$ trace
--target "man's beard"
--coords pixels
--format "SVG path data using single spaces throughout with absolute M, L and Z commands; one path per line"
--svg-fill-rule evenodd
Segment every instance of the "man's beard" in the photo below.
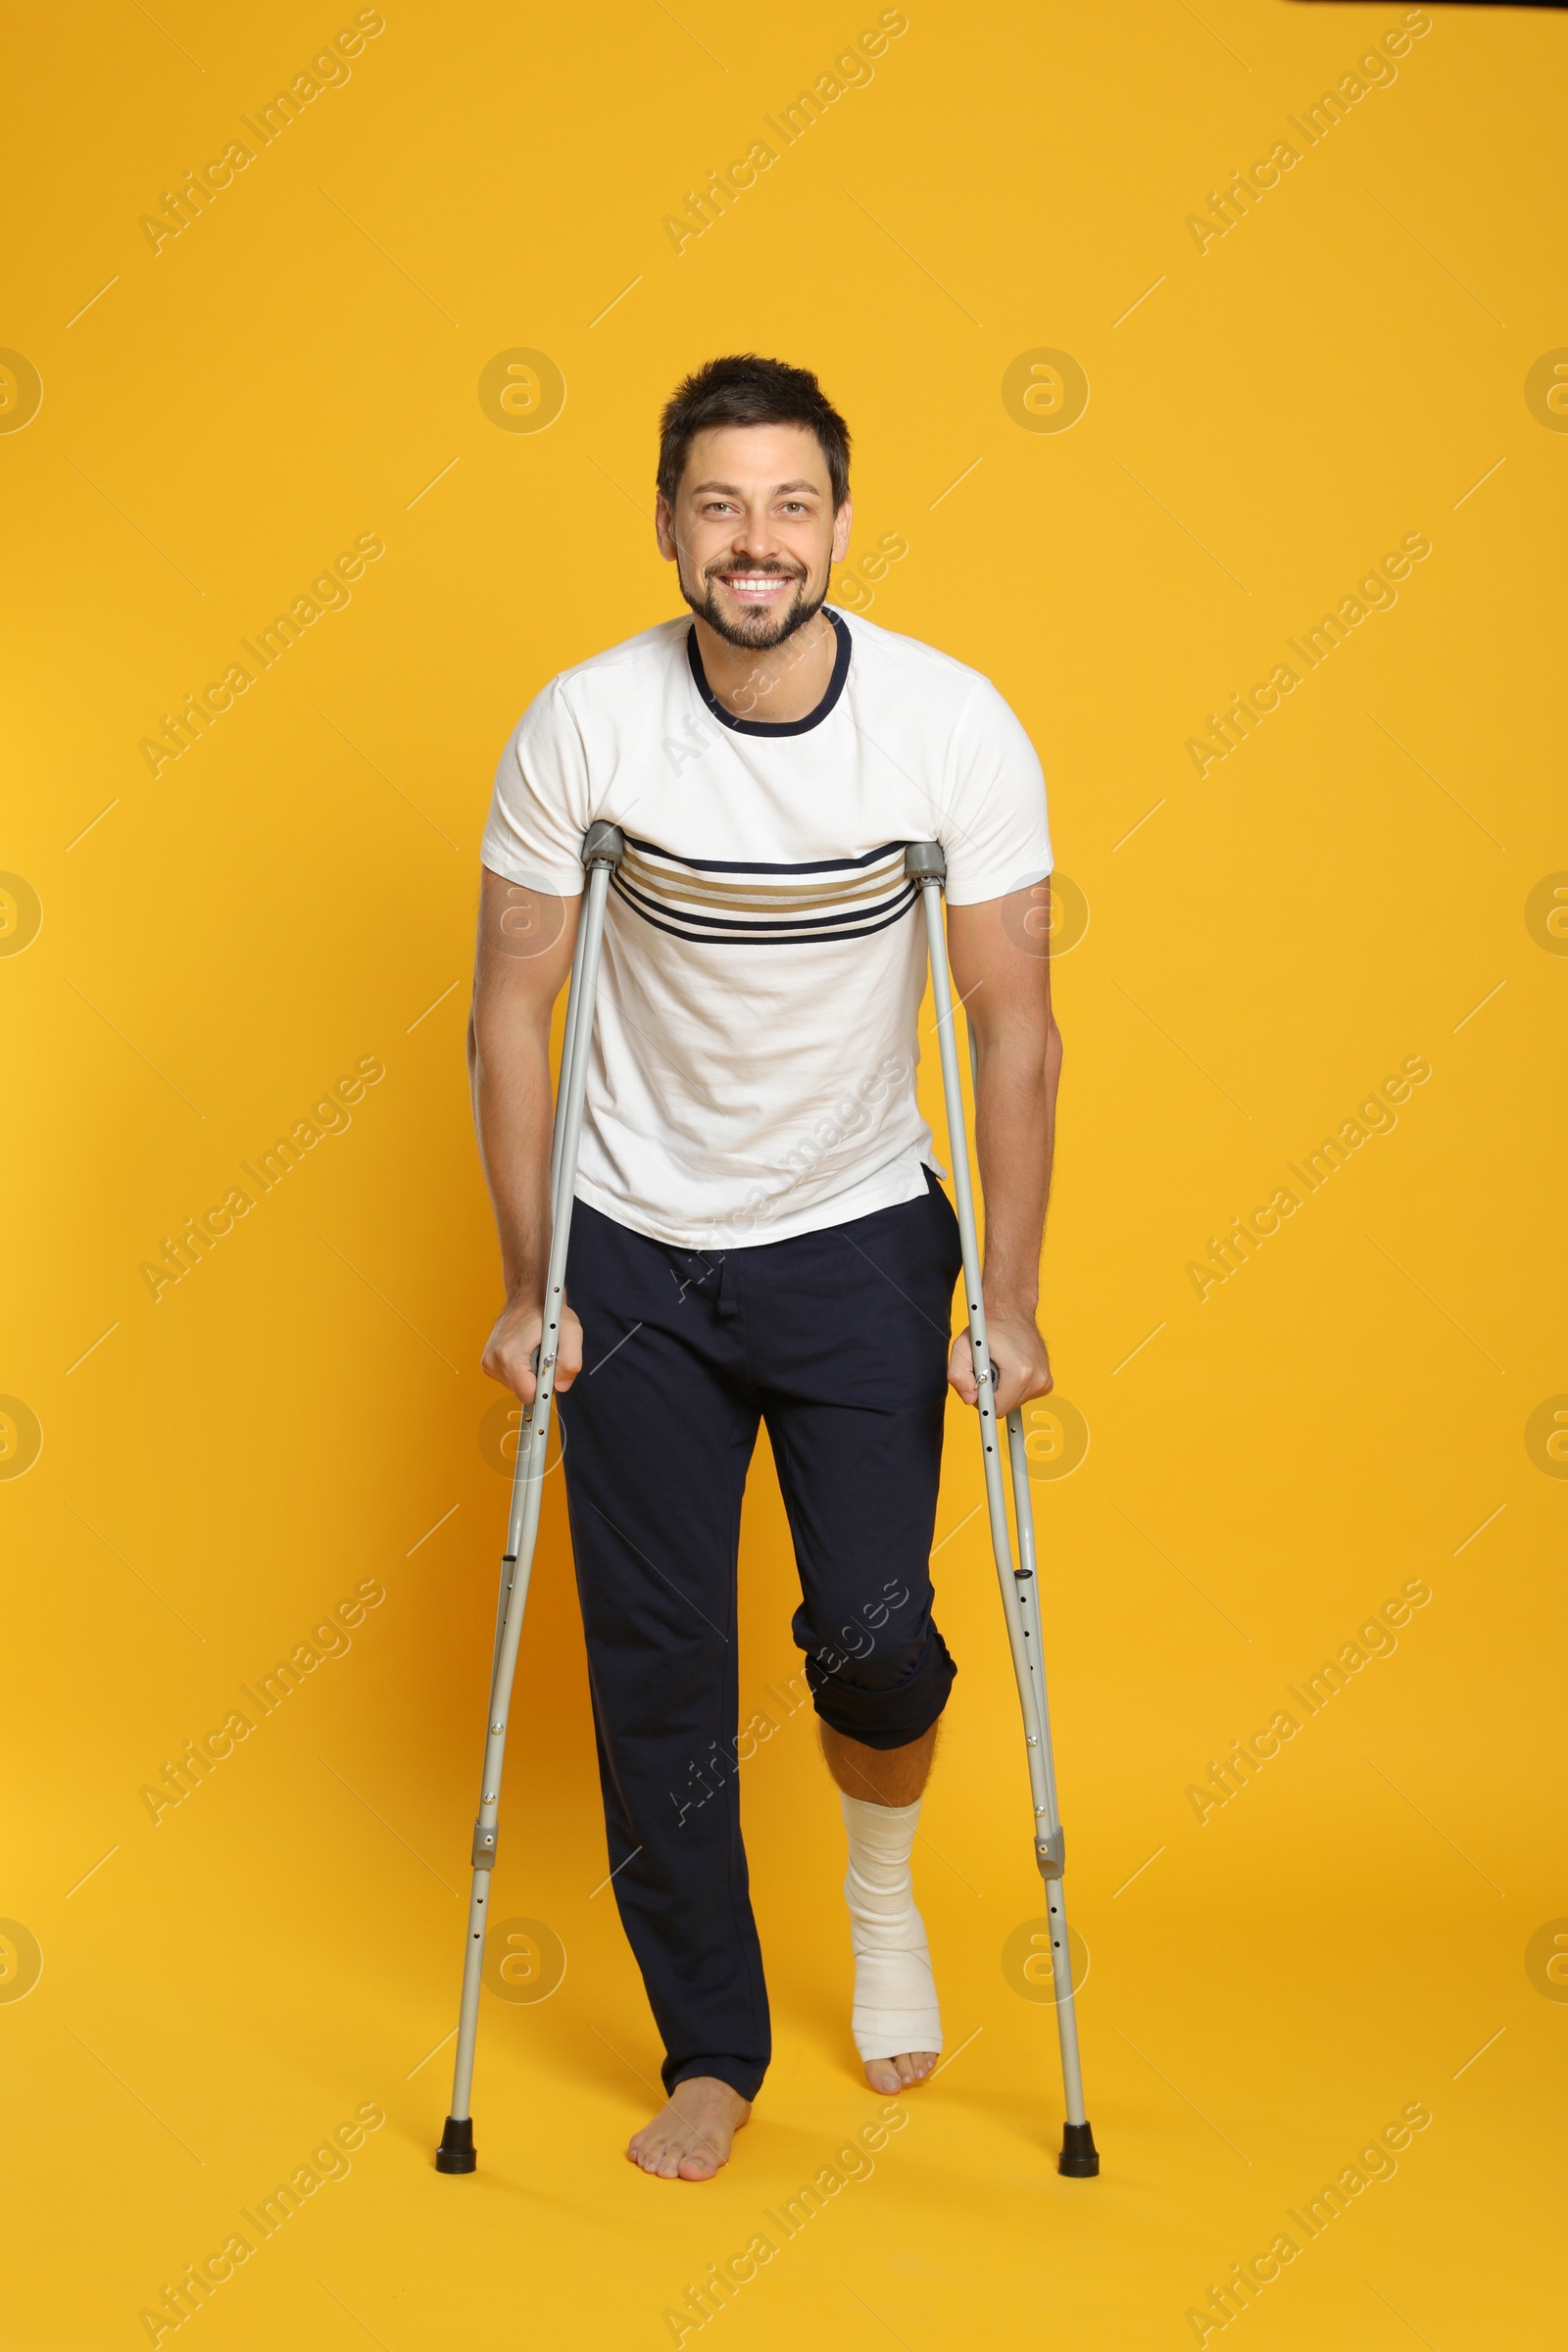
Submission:
M 676 565 L 683 600 L 725 641 L 743 652 L 766 652 L 775 650 L 816 616 L 826 600 L 826 587 L 814 598 L 808 597 L 804 578 L 798 583 L 795 599 L 785 612 L 772 617 L 760 611 L 753 617 L 760 626 L 748 628 L 734 624 L 720 610 L 711 578 L 705 582 L 705 593 L 700 599 L 687 588 L 682 566 Z

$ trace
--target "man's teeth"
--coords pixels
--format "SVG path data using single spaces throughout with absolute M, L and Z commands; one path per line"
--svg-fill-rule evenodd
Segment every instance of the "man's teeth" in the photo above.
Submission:
M 776 593 L 790 584 L 788 575 L 724 575 L 724 584 L 737 594 L 754 596 Z

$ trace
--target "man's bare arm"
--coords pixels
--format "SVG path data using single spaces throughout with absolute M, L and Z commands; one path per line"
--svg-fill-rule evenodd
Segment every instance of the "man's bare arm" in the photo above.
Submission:
M 476 1135 L 497 1222 L 507 1301 L 481 1358 L 483 1371 L 529 1404 L 536 1388 L 531 1359 L 540 1343 L 550 1243 L 549 1169 L 553 1107 L 550 1051 L 552 1010 L 570 971 L 580 902 L 531 893 L 484 868 L 482 883 L 468 1054 Z M 557 1390 L 568 1389 L 581 1366 L 581 1328 L 569 1309 L 563 1315 L 556 1378 Z
M 1024 919 L 1039 905 L 1032 890 L 948 911 L 949 954 L 956 993 L 974 1029 L 977 1044 L 976 1139 L 985 1209 L 984 1296 L 989 1343 L 997 1377 L 996 1409 L 1001 1417 L 1031 1396 L 1048 1394 L 1053 1384 L 1047 1349 L 1037 1323 L 1040 1261 L 1051 1180 L 1061 1041 L 1051 1006 L 1050 960 L 1026 931 Z M 978 1400 L 967 1330 L 954 1340 L 949 1381 L 966 1403 Z

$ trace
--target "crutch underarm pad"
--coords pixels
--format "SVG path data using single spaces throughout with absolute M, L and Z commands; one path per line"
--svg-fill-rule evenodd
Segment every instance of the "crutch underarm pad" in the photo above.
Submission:
M 930 880 L 945 883 L 947 871 L 945 854 L 939 842 L 930 841 L 906 845 L 905 871 L 906 879 L 918 882 Z
M 604 864 L 617 870 L 624 854 L 624 835 L 618 827 L 605 820 L 595 820 L 585 835 L 582 856 L 585 869 Z

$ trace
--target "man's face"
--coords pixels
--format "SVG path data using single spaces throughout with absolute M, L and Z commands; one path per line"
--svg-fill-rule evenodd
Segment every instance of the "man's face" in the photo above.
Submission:
M 816 613 L 826 597 L 831 567 L 847 549 L 852 512 L 849 500 L 834 513 L 826 459 L 813 432 L 796 425 L 715 427 L 694 437 L 674 506 L 659 498 L 656 526 L 662 554 L 676 563 L 681 592 L 691 608 L 730 645 L 761 653 L 779 646 Z

